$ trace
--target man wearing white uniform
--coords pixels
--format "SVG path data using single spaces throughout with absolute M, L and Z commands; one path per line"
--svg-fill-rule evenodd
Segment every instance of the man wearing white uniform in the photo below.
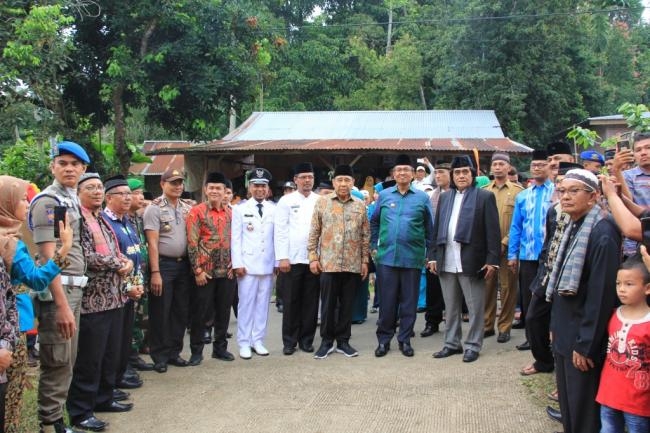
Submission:
M 317 319 L 319 296 L 319 277 L 310 272 L 307 251 L 307 243 L 314 206 L 320 196 L 312 191 L 314 183 L 314 171 L 311 163 L 301 163 L 294 170 L 294 181 L 298 187 L 296 191 L 282 197 L 276 206 L 274 235 L 275 257 L 279 262 L 279 270 L 289 275 L 285 294 L 282 329 L 283 351 L 284 355 L 292 355 L 295 351 L 296 343 L 304 352 L 314 352 L 313 342 L 317 326 Z
M 275 259 L 273 239 L 274 235 L 274 218 L 275 204 L 265 199 L 268 195 L 269 183 L 272 178 L 270 172 L 263 168 L 256 168 L 252 173 L 249 181 L 252 197 L 243 204 L 233 207 L 232 221 L 231 248 L 232 267 L 237 277 L 239 298 L 237 323 L 238 327 L 237 338 L 241 359 L 250 359 L 253 351 L 262 357 L 269 354 L 263 343 L 266 333 L 269 304 L 273 285 L 273 274 L 277 266 Z

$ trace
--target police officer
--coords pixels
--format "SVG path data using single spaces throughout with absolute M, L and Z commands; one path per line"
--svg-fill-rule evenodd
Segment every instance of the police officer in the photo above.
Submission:
M 250 187 L 252 197 L 243 204 L 233 207 L 231 246 L 232 267 L 237 277 L 239 298 L 238 309 L 238 328 L 237 337 L 241 359 L 251 359 L 251 350 L 262 357 L 269 354 L 263 343 L 266 334 L 269 302 L 273 285 L 273 272 L 277 267 L 274 251 L 274 215 L 275 205 L 267 199 L 271 174 L 265 168 L 257 168 L 251 172 Z
M 61 283 L 53 282 L 36 302 L 38 311 L 40 344 L 40 357 L 41 369 L 39 378 L 38 401 L 38 411 L 41 424 L 40 431 L 46 433 L 76 432 L 63 424 L 63 406 L 66 400 L 77 353 L 78 331 L 83 287 L 88 283 L 85 274 L 86 263 L 80 241 L 81 227 L 81 217 L 76 188 L 80 177 L 85 172 L 90 160 L 86 152 L 78 143 L 64 141 L 52 146 L 50 169 L 54 178 L 53 182 L 31 201 L 29 216 L 29 224 L 41 260 L 53 257 L 56 249 L 60 248 L 60 242 L 54 235 L 54 206 L 65 206 L 69 224 L 73 227 L 73 243 L 67 257 L 71 264 L 62 271 Z
M 147 207 L 143 216 L 145 232 L 149 249 L 150 281 L 149 316 L 150 329 L 149 333 L 150 355 L 154 363 L 154 370 L 160 373 L 166 372 L 168 363 L 182 368 L 188 365 L 187 361 L 180 357 L 183 346 L 184 332 L 188 321 L 189 297 L 192 280 L 192 274 L 187 254 L 186 217 L 192 207 L 180 198 L 184 187 L 184 175 L 180 170 L 168 169 L 161 177 L 160 183 L 163 193 Z

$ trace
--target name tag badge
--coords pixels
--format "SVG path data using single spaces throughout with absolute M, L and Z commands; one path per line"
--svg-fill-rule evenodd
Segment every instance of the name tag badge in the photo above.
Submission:
M 250 232 L 254 231 L 254 225 L 253 227 L 252 223 L 249 223 L 247 226 L 247 230 Z
M 395 208 L 396 206 L 397 205 L 393 202 L 391 203 L 390 203 L 389 207 L 391 208 Z

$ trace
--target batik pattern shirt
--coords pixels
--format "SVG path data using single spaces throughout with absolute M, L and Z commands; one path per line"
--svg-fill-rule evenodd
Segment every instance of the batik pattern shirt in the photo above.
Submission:
M 226 277 L 231 264 L 231 251 L 230 247 L 231 231 L 232 210 L 227 206 L 217 209 L 204 202 L 193 207 L 186 218 L 187 232 L 188 254 L 193 270 L 200 269 L 214 278 L 222 278 Z
M 9 273 L 8 273 L 3 260 L 0 260 L 0 348 L 4 348 L 13 352 L 15 347 L 16 341 L 18 337 L 18 331 L 19 327 L 18 320 L 18 314 L 16 306 L 16 297 L 10 279 Z M 0 383 L 7 383 L 6 371 L 2 371 L 0 374 Z
M 547 212 L 552 203 L 551 199 L 554 191 L 554 184 L 548 179 L 543 185 L 534 185 L 519 193 L 516 197 L 514 210 L 509 234 L 508 255 L 508 260 L 520 260 L 537 261 L 545 238 Z
M 623 177 L 635 203 L 647 209 L 650 208 L 650 174 L 643 171 L 638 167 L 635 167 L 631 169 L 623 172 Z M 637 252 L 638 242 L 628 238 L 625 238 L 623 246 L 623 253 L 627 256 L 632 256 Z
M 351 197 L 345 201 L 341 201 L 334 192 L 319 199 L 316 204 L 312 215 L 311 226 L 307 247 L 310 261 L 319 261 L 324 272 L 343 272 L 360 273 L 362 264 L 369 262 L 369 244 L 370 234 L 368 220 L 364 203 L 357 199 Z

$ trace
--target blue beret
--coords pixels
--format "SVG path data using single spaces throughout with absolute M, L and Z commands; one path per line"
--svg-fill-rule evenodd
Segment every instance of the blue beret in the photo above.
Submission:
M 588 150 L 580 153 L 580 159 L 584 161 L 591 161 L 598 162 L 603 165 L 605 161 L 603 155 L 593 150 Z
M 68 154 L 72 155 L 81 161 L 86 164 L 90 164 L 90 159 L 88 155 L 84 149 L 78 144 L 73 142 L 67 141 L 62 141 L 53 146 L 52 146 L 50 155 L 53 160 L 56 157 L 64 154 Z

